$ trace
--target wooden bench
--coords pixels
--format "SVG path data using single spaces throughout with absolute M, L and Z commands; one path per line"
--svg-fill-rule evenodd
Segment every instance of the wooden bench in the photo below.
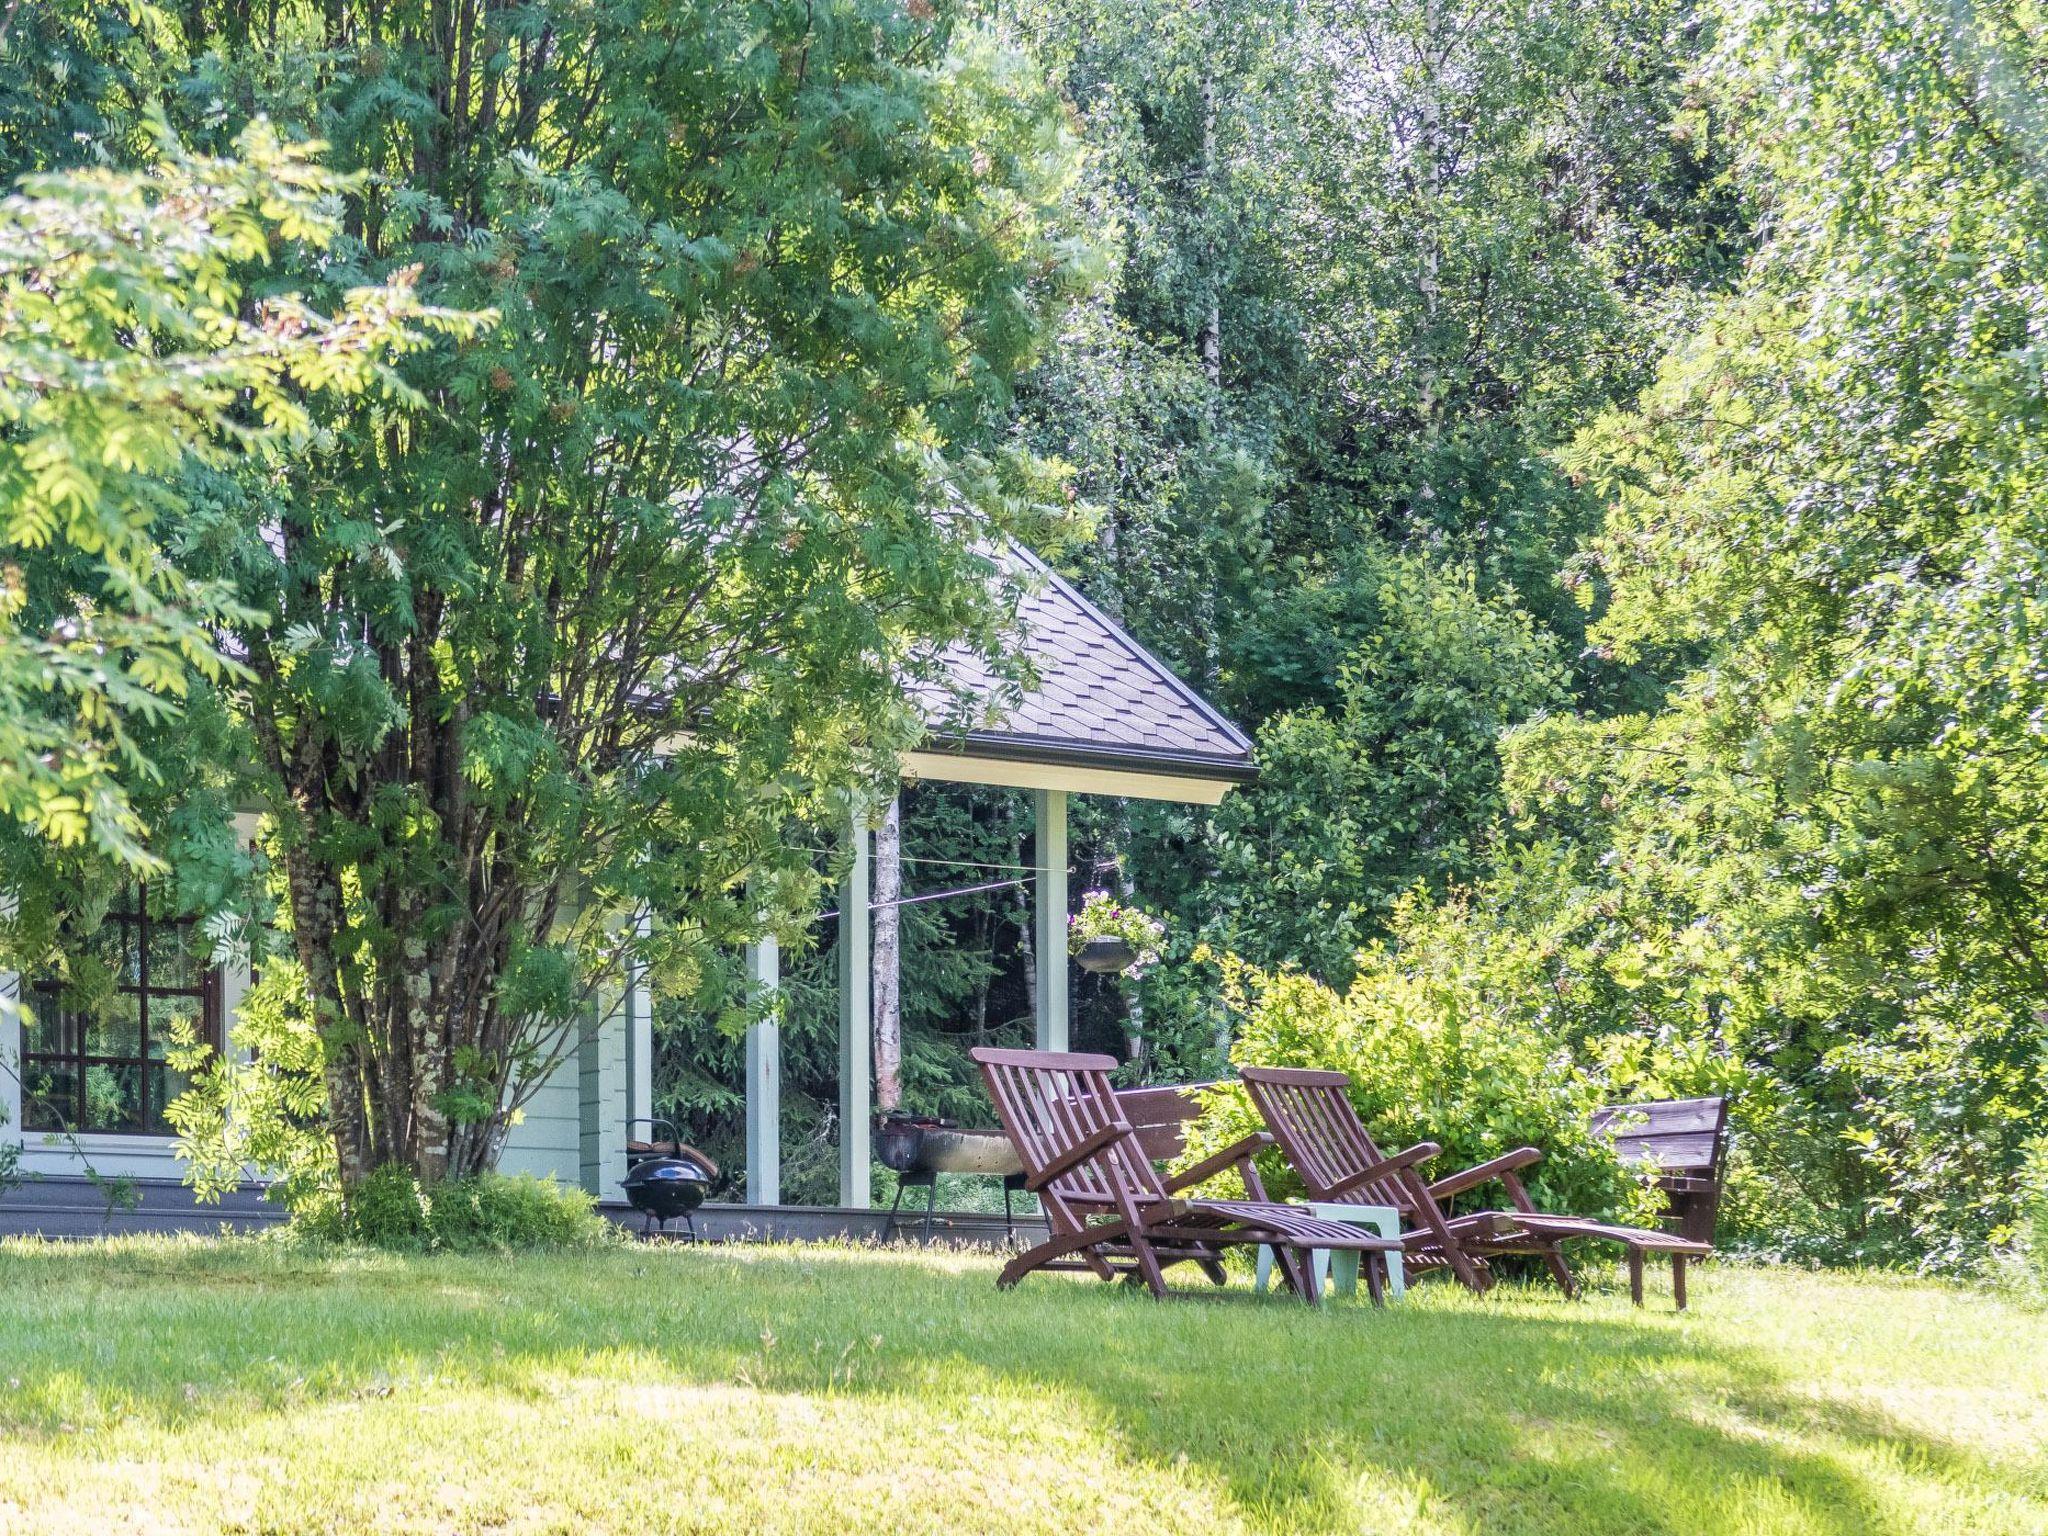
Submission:
M 1115 1095 L 1119 1109 L 1137 1134 L 1140 1145 L 1154 1164 L 1169 1164 L 1184 1152 L 1188 1128 L 1201 1114 L 1199 1096 L 1217 1085 L 1212 1082 L 1185 1085 L 1140 1087 L 1118 1090 Z
M 1728 1101 L 1724 1096 L 1616 1105 L 1596 1110 L 1590 1119 L 1594 1131 L 1609 1135 L 1623 1163 L 1652 1165 L 1656 1170 L 1655 1183 L 1667 1196 L 1666 1222 L 1680 1235 L 1696 1242 L 1712 1243 L 1722 1188 L 1727 1144 Z

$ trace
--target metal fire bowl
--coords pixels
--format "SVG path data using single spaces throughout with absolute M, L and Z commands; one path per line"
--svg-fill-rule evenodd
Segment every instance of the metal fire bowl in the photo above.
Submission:
M 1023 1173 L 1022 1163 L 1008 1137 L 1001 1130 L 945 1128 L 928 1128 L 923 1131 L 916 1163 L 920 1170 L 990 1176 L 1009 1176 Z

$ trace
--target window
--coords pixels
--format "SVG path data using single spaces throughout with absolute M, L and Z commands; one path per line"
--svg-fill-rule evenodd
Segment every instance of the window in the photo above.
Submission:
M 201 962 L 207 947 L 192 918 L 170 916 L 160 891 L 144 886 L 116 908 L 82 946 L 87 964 L 78 967 L 70 988 L 52 979 L 36 982 L 31 1017 L 24 1017 L 22 1048 L 23 1123 L 26 1130 L 170 1134 L 163 1112 L 188 1082 L 163 1059 L 179 1021 L 189 1021 L 216 1050 L 222 1044 L 218 973 Z

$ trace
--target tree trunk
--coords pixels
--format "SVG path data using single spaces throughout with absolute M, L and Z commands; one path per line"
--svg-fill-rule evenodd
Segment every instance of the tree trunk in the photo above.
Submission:
M 349 1017 L 335 973 L 330 938 L 339 916 L 340 898 L 310 854 L 297 845 L 287 849 L 285 860 L 293 920 L 294 948 L 307 977 L 308 991 L 324 1045 L 324 1075 L 330 1132 L 335 1145 L 339 1175 L 344 1187 L 356 1186 L 375 1164 L 375 1150 L 371 1147 L 362 1068 L 365 1042 Z
M 1127 979 L 1121 991 L 1126 1012 L 1125 1029 L 1128 1058 L 1142 1074 L 1145 1069 L 1146 1038 L 1143 1005 L 1137 981 Z M 1125 855 L 1132 841 L 1127 812 L 1119 817 L 1119 829 L 1121 840 L 1114 872 L 1119 893 L 1126 905 L 1135 905 L 1137 895 Z
M 1035 947 L 1034 885 L 1027 883 L 1016 887 L 1013 910 L 1018 936 L 1017 950 L 1022 969 L 1022 978 L 1026 1000 L 1026 1017 L 1035 1020 L 1038 1016 L 1038 992 Z M 1022 830 L 1012 845 L 1011 861 L 1020 866 L 1036 862 L 1035 855 L 1028 852 Z
M 1215 412 L 1214 389 L 1220 385 L 1220 279 L 1216 269 L 1216 244 L 1210 222 L 1214 218 L 1217 160 L 1217 91 L 1213 75 L 1205 74 L 1201 82 L 1202 136 L 1200 179 L 1203 201 L 1203 267 L 1208 299 L 1198 339 L 1202 367 L 1212 389 L 1211 414 Z
M 1217 149 L 1218 129 L 1217 87 L 1213 74 L 1205 72 L 1200 84 L 1202 131 L 1198 180 L 1202 202 L 1201 266 L 1206 290 L 1206 303 L 1198 338 L 1201 365 L 1209 387 L 1206 405 L 1210 432 L 1216 432 L 1221 422 L 1221 287 L 1214 223 L 1222 201 Z M 1206 693 L 1214 689 L 1220 669 L 1220 632 L 1216 572 L 1213 568 L 1208 579 L 1196 586 L 1196 631 L 1200 646 L 1198 686 Z
M 1441 308 L 1441 273 L 1443 250 L 1442 204 L 1446 188 L 1446 146 L 1444 142 L 1443 73 L 1448 61 L 1444 51 L 1442 11 L 1438 0 L 1427 0 L 1424 10 L 1423 79 L 1419 109 L 1419 142 L 1421 211 L 1417 281 L 1424 335 L 1421 410 L 1426 433 L 1433 437 L 1442 394 L 1437 331 Z
M 900 1000 L 901 794 L 892 797 L 876 834 L 872 968 L 873 984 L 873 1048 L 877 1112 L 886 1113 L 901 1108 L 902 1017 Z

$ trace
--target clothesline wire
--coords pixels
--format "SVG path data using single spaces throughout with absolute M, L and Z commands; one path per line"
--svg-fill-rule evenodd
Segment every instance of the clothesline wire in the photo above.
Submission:
M 920 893 L 887 902 L 869 902 L 869 911 L 915 905 L 964 895 L 1023 886 L 1032 882 L 1026 877 L 970 885 Z M 835 918 L 841 914 L 838 908 L 816 913 L 816 919 Z
M 992 861 L 941 858 L 924 856 L 900 855 L 898 861 L 904 865 L 916 864 L 1002 871 L 1036 875 L 1048 872 L 1047 867 L 1033 864 L 1017 864 Z M 836 850 L 806 845 L 804 851 L 829 856 Z M 1102 868 L 1102 861 L 1094 861 L 1093 868 Z M 1071 875 L 1077 871 L 1073 865 L 1066 871 Z M 1121 863 L 1120 857 L 1110 863 Z
M 899 855 L 899 863 L 913 864 L 1035 873 L 1042 872 L 1042 867 L 1030 864 L 1018 864 L 966 859 L 954 859 L 923 856 Z

